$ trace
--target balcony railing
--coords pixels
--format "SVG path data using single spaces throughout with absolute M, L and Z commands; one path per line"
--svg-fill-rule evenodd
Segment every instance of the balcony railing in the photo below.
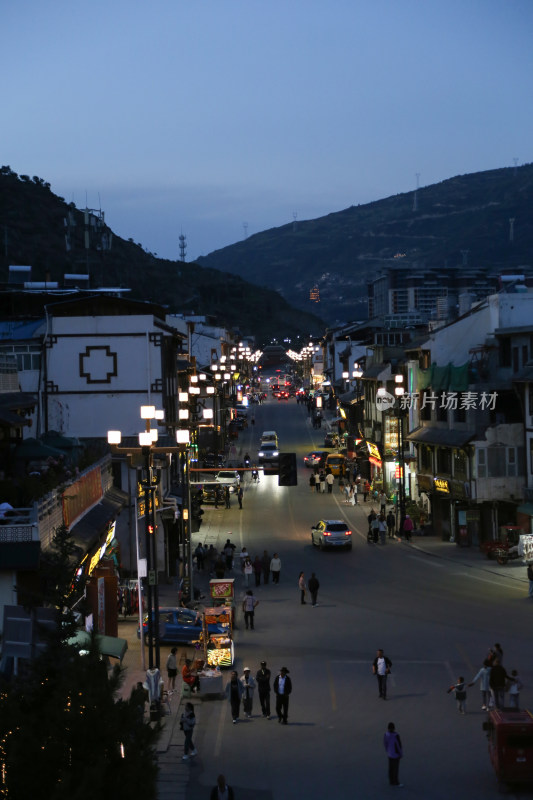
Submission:
M 24 542 L 39 541 L 39 529 L 36 508 L 18 508 L 8 512 L 8 516 L 0 519 L 0 543 L 17 543 Z

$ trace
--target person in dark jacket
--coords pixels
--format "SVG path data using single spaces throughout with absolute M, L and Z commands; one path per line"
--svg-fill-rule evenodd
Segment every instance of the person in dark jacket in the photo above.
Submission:
M 221 774 L 218 777 L 216 786 L 212 790 L 210 796 L 210 800 L 234 800 L 234 793 L 232 787 L 227 784 L 226 781 L 225 776 Z
M 270 719 L 270 702 L 271 686 L 270 682 L 271 678 L 271 671 L 267 667 L 267 661 L 261 661 L 261 666 L 256 675 L 256 681 L 258 689 L 259 698 L 262 710 L 262 716 L 267 719 Z
M 489 682 L 494 702 L 495 707 L 499 709 L 504 707 L 505 689 L 506 681 L 512 682 L 515 679 L 508 675 L 505 669 L 501 664 L 498 658 L 495 658 L 492 664 L 489 678 Z
M 390 659 L 384 655 L 383 649 L 378 649 L 376 657 L 373 662 L 372 667 L 372 672 L 376 675 L 378 683 L 379 697 L 386 700 L 387 686 L 387 678 L 391 671 L 392 663 Z
M 231 707 L 232 719 L 234 725 L 239 718 L 240 706 L 243 692 L 241 683 L 238 678 L 238 674 L 236 671 L 232 671 L 229 682 L 226 687 L 226 694 L 229 700 Z
M 318 591 L 320 584 L 314 572 L 313 572 L 311 576 L 308 581 L 307 586 L 309 590 L 311 597 L 312 603 L 312 607 L 317 607 L 317 597 Z
M 292 683 L 288 674 L 289 670 L 285 667 L 282 667 L 278 676 L 276 676 L 274 683 L 274 690 L 276 697 L 276 711 L 278 718 L 278 722 L 286 725 L 288 718 L 289 696 L 292 691 Z

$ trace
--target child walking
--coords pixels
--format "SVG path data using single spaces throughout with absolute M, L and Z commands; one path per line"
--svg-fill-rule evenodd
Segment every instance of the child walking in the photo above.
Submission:
M 511 670 L 511 676 L 512 680 L 509 682 L 508 691 L 508 695 L 509 707 L 518 710 L 519 708 L 519 702 L 520 692 L 522 688 L 522 683 L 519 678 L 517 670 Z
M 457 708 L 458 712 L 462 714 L 466 714 L 466 698 L 467 696 L 465 683 L 464 678 L 460 675 L 456 684 L 454 684 L 448 688 L 447 693 L 455 692 L 455 696 L 457 704 Z

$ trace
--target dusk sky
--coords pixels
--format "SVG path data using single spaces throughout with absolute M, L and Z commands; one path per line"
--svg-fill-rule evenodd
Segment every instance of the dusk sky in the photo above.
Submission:
M 422 187 L 461 174 L 532 162 L 533 0 L 249 0 L 94 0 L 84 3 L 63 0 L 2 2 L 0 45 L 2 83 L 1 162 L 20 174 L 37 175 L 50 183 L 53 192 L 81 207 L 103 208 L 108 225 L 124 239 L 131 238 L 162 258 L 179 258 L 179 233 L 187 235 L 187 261 L 245 238 L 268 228 L 319 216 L 414 189 L 418 178 Z

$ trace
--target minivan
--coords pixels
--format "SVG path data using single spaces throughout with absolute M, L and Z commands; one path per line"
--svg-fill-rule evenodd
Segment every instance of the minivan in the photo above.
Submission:
M 341 464 L 343 467 L 345 463 L 345 456 L 339 453 L 331 453 L 327 456 L 326 463 L 326 468 L 329 467 L 333 475 L 338 476 L 340 473 Z
M 261 445 L 268 443 L 273 443 L 278 447 L 278 440 L 277 433 L 272 430 L 268 431 L 265 431 L 262 433 L 260 441 Z

